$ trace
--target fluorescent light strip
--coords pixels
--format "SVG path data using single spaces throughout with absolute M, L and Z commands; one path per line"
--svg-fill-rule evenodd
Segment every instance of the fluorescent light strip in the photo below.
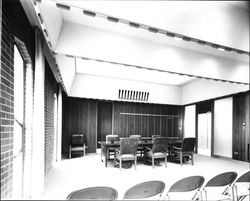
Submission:
M 89 16 L 94 17 L 96 16 L 96 13 L 90 11 L 84 10 L 83 12 L 84 14 Z
M 68 10 L 70 10 L 70 6 L 58 3 L 56 3 L 56 6 L 61 9 Z
M 219 79 L 212 78 L 195 75 L 189 74 L 181 73 L 159 69 L 142 66 L 133 65 L 129 64 L 122 63 L 110 61 L 96 59 L 85 57 L 69 55 L 70 54 L 56 53 L 57 54 L 63 55 L 68 57 L 71 58 L 80 58 L 86 60 L 101 62 L 113 64 L 122 65 L 127 67 L 141 69 L 153 71 L 163 72 L 171 74 L 175 74 L 176 75 L 192 77 L 197 78 L 211 80 L 220 81 L 224 82 L 233 83 L 237 84 L 246 85 L 250 86 L 250 84 L 248 83 L 239 82 L 227 80 Z
M 150 27 L 149 26 L 148 31 L 155 33 L 157 33 L 159 31 L 155 28 Z
M 141 26 L 139 24 L 131 22 L 129 22 L 129 24 L 130 26 L 135 28 L 139 28 Z
M 119 22 L 119 19 L 118 18 L 110 17 L 108 15 L 107 19 L 108 21 L 115 22 L 115 23 Z

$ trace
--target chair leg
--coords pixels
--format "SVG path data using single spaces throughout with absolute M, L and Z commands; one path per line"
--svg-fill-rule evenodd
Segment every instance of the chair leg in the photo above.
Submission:
M 86 152 L 85 147 L 85 145 L 83 151 L 84 157 L 86 153 L 85 150 Z
M 180 163 L 182 167 L 183 161 L 183 157 L 181 152 L 180 155 Z
M 154 169 L 154 155 L 152 155 L 152 166 Z
M 194 164 L 193 157 L 193 153 L 191 153 L 191 162 L 193 166 Z
M 119 161 L 120 163 L 120 171 L 122 167 L 122 163 L 121 156 Z
M 137 156 L 135 156 L 135 169 L 136 171 L 137 160 Z
M 167 167 L 167 155 L 165 155 L 165 167 Z

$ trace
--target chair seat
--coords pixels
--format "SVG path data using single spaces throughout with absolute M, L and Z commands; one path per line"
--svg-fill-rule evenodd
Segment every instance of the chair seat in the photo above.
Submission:
M 152 151 L 149 151 L 148 154 L 149 157 L 153 157 L 154 155 L 154 158 L 162 158 L 166 157 L 166 154 L 164 153 L 159 152 L 155 153 L 152 153 Z
M 82 151 L 87 148 L 86 146 L 84 147 L 73 147 L 72 146 L 71 151 Z
M 135 158 L 135 156 L 131 154 L 123 154 L 121 155 L 117 155 L 117 159 L 118 159 L 121 160 L 119 159 L 126 160 L 134 160 Z

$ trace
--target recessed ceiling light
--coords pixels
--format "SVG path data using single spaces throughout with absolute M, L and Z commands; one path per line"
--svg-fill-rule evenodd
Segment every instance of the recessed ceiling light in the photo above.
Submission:
M 109 21 L 117 23 L 119 20 L 119 19 L 112 17 L 107 17 L 107 18 Z
M 149 26 L 148 31 L 155 33 L 159 32 L 157 31 L 159 30 L 151 27 L 150 28 Z
M 96 16 L 96 13 L 90 11 L 84 10 L 83 12 L 84 14 L 89 16 L 94 17 Z
M 56 6 L 61 9 L 68 10 L 70 10 L 70 6 L 64 5 L 65 4 L 56 3 Z
M 135 28 L 139 28 L 141 26 L 139 24 L 131 22 L 129 22 L 129 24 L 130 26 Z

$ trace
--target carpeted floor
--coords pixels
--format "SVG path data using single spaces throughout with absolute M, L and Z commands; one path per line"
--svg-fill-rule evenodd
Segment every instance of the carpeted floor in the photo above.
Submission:
M 204 176 L 205 182 L 217 174 L 228 171 L 236 171 L 240 175 L 249 170 L 249 163 L 227 159 L 215 158 L 199 155 L 194 155 L 194 165 L 187 163 L 182 166 L 180 164 L 168 162 L 167 169 L 162 162 L 160 166 L 157 166 L 153 169 L 151 165 L 145 165 L 139 162 L 135 171 L 134 166 L 130 168 L 120 170 L 111 163 L 109 163 L 107 168 L 101 160 L 100 154 L 88 154 L 84 157 L 80 157 L 69 159 L 65 159 L 55 165 L 46 176 L 45 181 L 45 189 L 42 197 L 37 199 L 49 200 L 56 199 L 66 199 L 67 195 L 71 192 L 78 189 L 94 186 L 109 186 L 118 190 L 118 199 L 122 199 L 125 191 L 134 185 L 144 181 L 155 180 L 160 180 L 164 182 L 166 186 L 163 195 L 166 194 L 170 186 L 176 181 L 187 176 L 198 175 Z

